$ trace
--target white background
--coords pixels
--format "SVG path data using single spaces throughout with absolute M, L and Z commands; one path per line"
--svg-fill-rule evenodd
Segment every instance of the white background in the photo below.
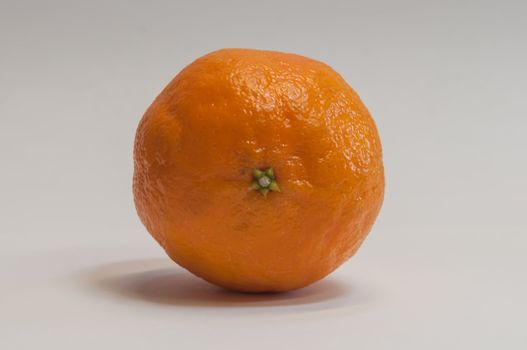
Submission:
M 527 348 L 527 226 L 525 218 L 527 191 L 527 88 L 527 4 L 523 1 L 327 1 L 318 3 L 279 1 L 142 1 L 0 1 L 0 348 L 7 349 L 523 349 Z M 131 196 L 132 148 L 135 129 L 143 112 L 168 81 L 191 60 L 221 47 L 249 47 L 299 53 L 329 63 L 358 91 L 376 120 L 384 146 L 387 187 L 385 203 L 375 227 L 359 253 L 335 273 L 311 287 L 290 294 L 250 296 L 227 293 L 206 284 L 170 262 L 141 225 L 135 213 Z

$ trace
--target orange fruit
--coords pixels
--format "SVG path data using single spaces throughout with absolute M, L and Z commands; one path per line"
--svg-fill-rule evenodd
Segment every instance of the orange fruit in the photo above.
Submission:
M 360 98 L 341 76 L 325 64 L 299 55 L 246 49 L 224 49 L 205 55 L 184 68 L 166 87 L 147 110 L 138 127 L 135 143 L 134 197 L 137 211 L 146 228 L 175 262 L 208 281 L 229 289 L 250 292 L 287 291 L 308 285 L 326 276 L 355 253 L 372 227 L 383 201 L 384 181 L 381 145 L 374 122 Z

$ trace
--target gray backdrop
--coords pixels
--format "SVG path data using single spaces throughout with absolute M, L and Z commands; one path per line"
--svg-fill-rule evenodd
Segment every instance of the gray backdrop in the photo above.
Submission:
M 527 311 L 526 255 L 527 225 L 525 221 L 527 168 L 526 156 L 527 6 L 525 1 L 180 1 L 0 1 L 0 347 L 7 349 L 90 349 L 97 348 L 158 349 L 188 348 L 275 349 L 397 349 L 526 349 L 525 315 Z M 329 63 L 357 90 L 375 118 L 383 141 L 387 183 L 385 204 L 374 229 L 359 253 L 333 275 L 310 288 L 282 296 L 254 296 L 226 294 L 204 283 L 171 264 L 140 223 L 134 211 L 131 192 L 132 148 L 135 129 L 144 110 L 172 77 L 195 58 L 222 47 L 263 48 L 302 54 Z

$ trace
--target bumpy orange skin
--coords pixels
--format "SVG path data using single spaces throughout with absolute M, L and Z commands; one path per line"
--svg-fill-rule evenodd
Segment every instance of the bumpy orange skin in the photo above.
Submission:
M 381 145 L 374 122 L 359 97 L 343 79 L 327 65 L 298 55 L 245 49 L 223 49 L 200 58 L 188 66 L 171 81 L 146 112 L 138 128 L 135 143 L 134 195 L 137 211 L 147 229 L 175 262 L 208 281 L 229 289 L 251 292 L 286 291 L 309 285 L 327 275 L 355 253 L 372 227 L 383 201 L 384 181 Z M 260 192 L 249 189 L 252 179 L 252 169 L 273 167 L 281 192 L 270 192 L 266 198 Z

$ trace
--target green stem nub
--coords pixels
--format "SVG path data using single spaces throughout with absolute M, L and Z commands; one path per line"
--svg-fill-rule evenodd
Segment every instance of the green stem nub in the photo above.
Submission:
M 259 191 L 265 198 L 270 191 L 280 192 L 280 189 L 276 181 L 274 173 L 273 168 L 269 168 L 264 170 L 256 169 L 256 167 L 253 171 L 253 179 L 250 189 Z

